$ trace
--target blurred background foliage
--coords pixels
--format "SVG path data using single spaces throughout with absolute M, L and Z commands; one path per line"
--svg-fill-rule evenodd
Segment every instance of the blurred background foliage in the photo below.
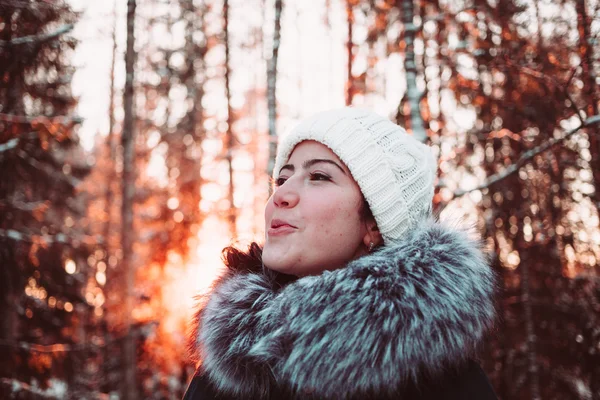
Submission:
M 134 0 L 105 6 L 106 14 L 94 15 L 89 4 L 60 0 L 0 0 L 0 398 L 170 399 L 181 397 L 194 369 L 185 356 L 185 331 L 196 292 L 204 292 L 219 271 L 218 255 L 222 246 L 262 237 L 262 207 L 269 194 L 268 175 L 278 134 L 317 110 L 349 104 L 370 108 L 387 116 L 432 146 L 439 158 L 439 179 L 434 201 L 441 218 L 461 216 L 480 231 L 501 281 L 498 324 L 483 348 L 481 362 L 501 399 L 600 399 L 600 45 L 600 0 L 465 0 L 447 1 L 409 0 Z M 89 54 L 79 61 L 88 40 L 107 42 L 110 57 Z M 105 76 L 76 80 L 87 64 L 105 64 Z M 90 107 L 102 116 L 101 123 L 84 118 Z M 91 89 L 94 80 L 106 81 L 101 94 Z M 101 32 L 84 28 L 102 25 Z

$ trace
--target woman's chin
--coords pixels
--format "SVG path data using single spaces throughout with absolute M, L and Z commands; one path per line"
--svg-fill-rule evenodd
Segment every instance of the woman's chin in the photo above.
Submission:
M 286 274 L 292 274 L 291 270 L 288 265 L 287 265 L 281 261 L 283 260 L 280 259 L 276 261 L 270 261 L 267 257 L 266 260 L 263 256 L 263 264 L 268 268 L 274 271 Z
M 278 257 L 274 255 L 270 256 L 268 255 L 265 257 L 263 252 L 263 265 L 271 270 L 284 274 L 298 276 L 294 263 L 290 262 L 289 258 L 282 256 Z

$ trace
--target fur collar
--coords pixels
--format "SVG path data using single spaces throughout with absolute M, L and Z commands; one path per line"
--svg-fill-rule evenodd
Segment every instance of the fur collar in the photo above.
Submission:
M 494 296 L 496 289 L 495 279 L 478 242 L 470 239 L 465 232 L 431 221 L 421 225 L 404 243 L 386 247 L 351 262 L 344 268 L 298 279 L 280 288 L 265 273 L 229 272 L 219 280 L 198 313 L 194 339 L 196 355 L 201 359 L 203 371 L 216 388 L 239 398 L 265 398 L 272 387 L 284 387 L 294 398 L 309 394 L 317 398 L 354 398 L 373 393 L 391 396 L 398 388 L 441 373 L 448 368 L 456 367 L 473 355 L 482 338 L 492 325 L 495 317 Z

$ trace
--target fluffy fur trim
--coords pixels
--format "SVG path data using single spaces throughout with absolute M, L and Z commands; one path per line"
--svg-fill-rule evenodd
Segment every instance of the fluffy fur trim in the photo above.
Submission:
M 404 243 L 386 247 L 351 262 L 344 268 L 298 279 L 278 290 L 264 274 L 231 272 L 218 282 L 205 305 L 199 312 L 196 334 L 197 352 L 204 372 L 217 389 L 242 398 L 266 397 L 274 382 L 297 398 L 309 394 L 317 398 L 338 399 L 368 397 L 373 394 L 394 396 L 403 386 L 418 384 L 418 379 L 434 377 L 448 368 L 457 367 L 474 354 L 477 346 L 492 325 L 495 317 L 494 296 L 496 288 L 494 275 L 477 241 L 471 240 L 466 233 L 431 221 L 420 227 Z

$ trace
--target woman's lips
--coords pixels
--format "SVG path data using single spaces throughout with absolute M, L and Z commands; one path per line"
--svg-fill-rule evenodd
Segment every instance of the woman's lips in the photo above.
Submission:
M 297 228 L 293 227 L 293 226 L 285 224 L 286 225 L 281 225 L 276 227 L 272 227 L 268 229 L 268 235 L 271 236 L 276 236 L 289 234 L 294 232 Z

